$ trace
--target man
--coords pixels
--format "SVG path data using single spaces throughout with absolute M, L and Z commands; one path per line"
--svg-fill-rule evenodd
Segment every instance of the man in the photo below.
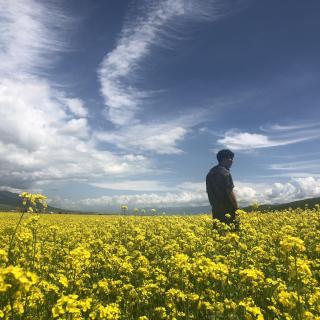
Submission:
M 235 212 L 238 208 L 237 200 L 235 195 L 233 191 L 234 186 L 233 182 L 232 177 L 229 170 L 233 163 L 234 153 L 227 149 L 223 149 L 225 150 L 220 150 L 217 154 L 218 165 L 212 168 L 209 172 L 206 177 L 206 185 L 209 201 L 212 208 L 212 217 L 226 223 L 234 222 L 235 218 Z M 226 214 L 230 214 L 231 218 L 226 217 Z

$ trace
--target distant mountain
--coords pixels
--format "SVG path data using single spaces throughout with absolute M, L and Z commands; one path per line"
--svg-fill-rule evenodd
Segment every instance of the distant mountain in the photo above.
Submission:
M 284 210 L 290 208 L 294 209 L 299 208 L 304 208 L 307 204 L 308 208 L 314 208 L 315 204 L 320 204 L 320 197 L 315 198 L 311 198 L 280 204 L 266 204 L 260 205 L 258 210 L 261 211 Z M 168 214 L 172 214 L 176 213 L 180 214 L 183 213 L 190 214 L 211 213 L 211 206 L 203 206 L 193 207 L 189 207 L 175 207 L 161 208 L 157 208 L 157 213 L 165 212 Z M 240 208 L 248 212 L 255 210 L 253 206 L 247 206 Z M 146 211 L 149 212 L 151 211 L 151 208 L 147 208 Z
M 19 207 L 20 207 L 22 202 L 21 199 L 18 194 L 7 191 L 0 191 L 0 210 L 2 211 L 6 211 L 15 210 Z
M 0 191 L 0 211 L 18 211 L 22 204 L 22 200 L 17 193 L 13 193 L 8 191 Z M 46 211 L 49 212 L 56 212 L 54 213 L 61 212 L 71 212 L 73 211 L 53 207 L 49 205 Z
M 284 210 L 290 208 L 294 209 L 299 208 L 305 208 L 305 206 L 308 206 L 308 208 L 314 208 L 316 204 L 320 204 L 320 197 L 315 197 L 317 198 L 310 198 L 291 202 L 282 204 L 268 204 L 260 205 L 258 210 L 260 211 L 279 210 Z M 254 210 L 253 206 L 249 206 L 242 208 L 244 210 L 249 212 Z

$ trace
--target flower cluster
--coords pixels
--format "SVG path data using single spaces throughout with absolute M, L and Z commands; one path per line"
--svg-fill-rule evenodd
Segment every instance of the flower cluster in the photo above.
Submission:
M 35 212 L 44 211 L 47 207 L 46 198 L 44 195 L 40 194 L 36 194 L 24 192 L 23 192 L 19 195 L 22 199 L 22 211 L 28 212 L 31 213 Z
M 240 222 L 240 230 L 234 233 L 234 227 L 215 221 L 209 215 L 171 216 L 124 216 L 46 215 L 37 216 L 26 214 L 23 218 L 8 256 L 11 235 L 20 215 L 13 213 L 1 213 L 0 218 L 0 319 L 110 319 L 119 320 L 132 319 L 143 320 L 162 319 L 166 320 L 193 319 L 259 319 L 320 319 L 320 207 L 314 209 L 292 210 L 277 212 L 256 212 L 248 214 L 241 210 L 237 211 L 237 218 Z M 22 197 L 26 205 L 43 200 L 26 194 Z

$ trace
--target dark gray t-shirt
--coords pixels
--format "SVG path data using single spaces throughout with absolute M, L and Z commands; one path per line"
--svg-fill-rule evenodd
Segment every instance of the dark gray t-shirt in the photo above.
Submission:
M 233 205 L 229 198 L 228 194 L 233 190 L 234 186 L 233 182 L 232 177 L 229 170 L 221 165 L 217 165 L 210 170 L 206 177 L 206 185 L 209 201 L 212 207 L 212 210 L 217 213 L 222 212 L 229 212 L 234 211 Z

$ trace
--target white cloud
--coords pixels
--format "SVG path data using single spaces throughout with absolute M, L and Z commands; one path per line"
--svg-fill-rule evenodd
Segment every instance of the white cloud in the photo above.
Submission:
M 258 202 L 265 203 L 284 203 L 298 200 L 306 198 L 316 197 L 320 196 L 320 179 L 312 176 L 307 176 L 309 177 L 293 178 L 286 182 L 276 182 L 266 186 L 261 194 L 262 194 L 261 201 Z
M 301 130 L 315 127 L 319 127 L 319 122 L 316 122 L 308 120 L 309 121 L 303 121 L 290 124 L 278 124 L 278 123 L 265 126 L 261 126 L 260 129 L 261 130 L 265 132 L 272 133 L 278 132 L 293 131 Z
M 0 190 L 3 191 L 8 191 L 14 193 L 19 193 L 23 190 L 19 189 L 13 188 L 2 186 L 0 186 Z
M 94 182 L 89 184 L 91 185 L 100 188 L 107 189 L 118 190 L 145 191 L 149 191 L 147 192 L 158 191 L 167 191 L 171 189 L 173 189 L 172 188 L 156 180 L 121 180 L 123 181 L 113 182 L 115 181 L 109 182 Z
M 146 207 L 164 208 L 165 207 L 183 207 L 208 206 L 209 204 L 204 182 L 192 182 L 188 181 L 173 187 L 171 192 L 151 192 L 140 194 L 125 194 L 84 199 L 79 202 L 74 202 L 67 199 L 59 202 L 66 207 L 75 209 L 96 210 L 108 211 L 111 208 L 119 208 L 120 205 L 127 204 L 130 208 L 137 207 L 141 208 Z M 261 204 L 267 204 L 284 203 L 306 198 L 320 196 L 320 179 L 312 177 L 296 178 L 284 183 L 277 182 L 273 183 L 254 183 L 235 181 L 235 191 L 238 201 L 241 206 L 246 206 L 258 202 Z M 148 185 L 151 181 L 141 181 L 141 185 Z M 121 185 L 120 183 L 119 190 L 124 190 Z M 136 185 L 139 186 L 139 181 Z
M 116 130 L 108 132 L 100 132 L 95 135 L 98 140 L 113 144 L 122 149 L 127 150 L 150 151 L 160 154 L 178 154 L 183 151 L 176 146 L 184 139 L 194 124 L 187 124 L 182 121 L 175 121 L 159 120 L 153 123 L 143 123 L 137 114 L 147 108 L 144 100 L 148 97 L 148 103 L 151 103 L 152 92 L 139 89 L 141 82 L 140 72 L 144 59 L 150 55 L 155 47 L 170 47 L 170 44 L 176 45 L 179 37 L 177 31 L 181 31 L 179 35 L 183 35 L 192 22 L 196 22 L 220 19 L 234 10 L 238 6 L 230 1 L 212 0 L 166 0 L 164 1 L 140 1 L 141 6 L 136 4 L 134 12 L 128 16 L 116 44 L 115 48 L 105 56 L 98 71 L 102 95 L 105 101 L 106 109 L 105 115 L 107 119 L 116 125 Z
M 319 172 L 320 165 L 320 161 L 316 159 L 311 159 L 309 158 L 319 155 L 316 153 L 311 153 L 308 155 L 303 155 L 304 158 L 307 158 L 311 160 L 290 161 L 286 161 L 281 163 L 274 163 L 269 165 L 268 168 L 275 171 L 275 174 L 272 174 L 266 177 L 268 178 L 287 177 L 292 178 L 307 178 L 311 176 L 317 178 L 315 177 L 320 177 L 320 170 Z M 295 158 L 299 158 L 299 155 L 295 155 Z M 292 159 L 292 155 L 291 157 L 290 159 Z
M 2 142 L 8 144 L 14 144 L 20 147 L 30 150 L 36 150 L 42 145 L 53 142 L 55 134 L 61 123 L 68 120 L 68 118 L 60 104 L 56 101 L 54 93 L 46 81 L 33 78 L 27 82 L 14 79 L 6 79 L 0 80 L 0 115 L 3 122 L 0 128 L 1 138 Z
M 94 135 L 95 139 L 98 141 L 106 142 L 117 146 L 118 148 L 133 152 L 151 152 L 159 154 L 179 154 L 184 151 L 177 147 L 178 143 L 185 139 L 188 134 L 192 133 L 194 127 L 205 120 L 207 116 L 206 111 L 199 109 L 196 114 L 192 113 L 187 113 L 172 120 L 168 120 L 166 121 L 161 119 L 143 124 L 137 124 L 118 128 L 117 130 L 109 131 L 96 131 Z
M 38 71 L 40 67 L 44 67 L 51 63 L 52 59 L 51 53 L 64 49 L 62 42 L 59 39 L 58 29 L 63 30 L 66 24 L 61 13 L 56 8 L 43 5 L 40 2 L 32 0 L 11 0 L 13 1 L 0 0 L 0 42 L 1 46 L 0 55 L 0 68 L 1 76 L 11 76 L 18 73 L 22 74 L 25 72 L 34 73 Z
M 126 155 L 117 155 L 110 152 L 98 149 L 91 137 L 92 131 L 86 119 L 87 111 L 81 100 L 74 98 L 69 98 L 65 92 L 54 89 L 52 84 L 42 76 L 39 67 L 45 67 L 47 61 L 52 60 L 52 54 L 57 48 L 61 48 L 59 37 L 53 30 L 57 30 L 56 24 L 62 28 L 63 23 L 57 9 L 47 3 L 30 0 L 17 0 L 6 2 L 0 0 L 0 47 L 3 48 L 0 53 L 0 116 L 1 120 L 0 135 L 0 179 L 2 187 L 22 189 L 30 187 L 45 181 L 60 180 L 76 180 L 87 181 L 113 177 L 129 176 L 149 172 L 151 164 L 147 158 L 132 154 Z
M 296 178 L 295 181 L 298 186 L 298 188 L 300 188 L 302 196 L 305 197 L 312 197 L 319 196 L 320 194 L 320 179 L 317 179 L 313 177 L 306 177 L 302 178 Z
M 142 60 L 150 53 L 152 46 L 167 46 L 169 38 L 174 38 L 176 35 L 175 29 L 185 26 L 187 21 L 216 20 L 227 14 L 231 2 L 218 0 L 205 0 L 201 1 L 191 0 L 166 0 L 164 1 L 144 1 L 143 4 L 137 14 L 130 16 L 123 28 L 121 35 L 114 50 L 107 54 L 101 64 L 99 71 L 101 86 L 101 92 L 105 100 L 108 112 L 108 119 L 115 124 L 120 125 L 130 124 L 136 122 L 135 115 L 143 98 L 150 95 L 149 94 L 134 87 L 134 81 L 137 77 L 135 73 L 141 64 Z
M 286 200 L 293 199 L 297 194 L 297 190 L 293 184 L 289 183 L 280 183 L 276 182 L 278 183 L 274 183 L 272 187 L 266 190 L 267 196 L 271 201 L 278 202 L 278 201 L 285 202 Z
M 307 176 L 309 177 L 293 178 L 290 179 L 286 182 L 262 183 L 247 183 L 235 182 L 236 187 L 235 190 L 239 200 L 245 205 L 250 204 L 256 201 L 260 203 L 285 203 L 302 199 L 316 197 L 320 196 L 320 179 L 312 176 Z
M 88 129 L 87 120 L 82 118 L 83 119 L 72 119 L 67 122 L 66 123 L 62 129 L 61 127 L 61 132 L 66 134 L 76 136 L 85 138 L 89 136 Z
M 187 133 L 187 131 L 183 126 L 167 123 L 154 123 L 156 124 L 136 125 L 122 128 L 116 131 L 96 133 L 96 138 L 101 141 L 107 142 L 111 144 L 115 144 L 118 148 L 136 151 L 152 151 L 159 154 L 178 154 L 183 151 L 176 147 L 177 142 L 181 141 Z
M 222 144 L 228 147 L 229 148 L 236 150 L 246 149 L 259 148 L 263 147 L 270 146 L 270 142 L 267 136 L 259 134 L 255 134 L 245 132 L 243 133 L 227 132 L 224 138 L 218 140 L 218 143 Z
M 72 113 L 76 116 L 81 117 L 79 118 L 84 118 L 88 116 L 88 111 L 84 106 L 84 104 L 82 100 L 75 98 L 71 98 L 73 99 L 66 99 L 66 102 L 67 106 Z
M 260 197 L 260 201 L 262 200 L 261 197 L 261 191 L 257 193 L 257 187 L 252 184 L 246 184 L 238 182 L 235 182 L 235 188 L 234 190 L 237 197 L 237 201 L 238 201 L 240 205 L 246 205 L 258 201 L 259 195 Z
M 158 31 L 159 26 L 163 25 L 166 21 L 176 15 L 183 14 L 179 11 L 175 11 L 169 12 L 165 6 L 171 3 L 167 1 L 163 2 L 159 2 L 159 7 L 149 11 L 146 18 L 140 22 L 136 21 L 136 25 L 125 26 L 116 48 L 106 56 L 101 65 L 101 69 L 99 70 L 101 86 L 101 90 L 108 108 L 108 119 L 116 124 L 122 125 L 131 123 L 134 119 L 139 99 L 144 96 L 139 90 L 133 88 L 127 81 L 128 76 L 132 74 L 132 70 L 136 70 L 139 62 L 144 57 L 149 53 L 150 47 Z
M 268 179 L 275 178 L 305 178 L 311 176 L 316 178 L 320 177 L 320 173 L 304 172 L 299 172 L 289 171 L 287 172 L 282 173 L 267 175 L 259 175 L 259 178 L 264 178 Z
M 206 188 L 206 186 L 205 182 L 193 182 L 187 181 L 182 183 L 178 185 L 177 184 L 177 189 L 179 189 L 191 191 L 201 192 L 205 192 Z
M 217 140 L 218 143 L 227 147 L 234 150 L 251 150 L 261 148 L 267 148 L 292 144 L 309 140 L 319 138 L 320 134 L 319 132 L 305 132 L 299 136 L 295 135 L 285 136 L 280 136 L 270 137 L 264 134 L 256 133 L 243 132 L 239 132 L 234 130 L 230 130 L 225 133 L 223 138 Z
M 320 196 L 320 179 L 312 176 L 296 178 L 290 178 L 287 182 L 261 183 L 247 183 L 235 182 L 235 191 L 240 202 L 244 205 L 251 204 L 256 201 L 263 204 L 266 203 L 276 204 L 274 203 L 285 203 L 302 199 Z
M 319 172 L 320 165 L 320 161 L 318 160 L 306 160 L 302 161 L 286 162 L 284 163 L 272 164 L 268 167 L 273 170 L 279 170 L 295 172 L 296 171 L 303 171 L 307 172 L 314 171 Z
M 190 192 L 184 191 L 186 192 L 174 193 L 169 192 L 164 194 L 150 193 L 130 195 L 105 196 L 97 198 L 89 198 L 82 200 L 81 199 L 79 204 L 83 207 L 90 208 L 97 208 L 118 207 L 122 204 L 126 204 L 132 207 L 156 207 L 154 208 L 163 207 L 167 207 L 192 206 L 207 205 L 207 198 L 206 194 L 202 193 Z

